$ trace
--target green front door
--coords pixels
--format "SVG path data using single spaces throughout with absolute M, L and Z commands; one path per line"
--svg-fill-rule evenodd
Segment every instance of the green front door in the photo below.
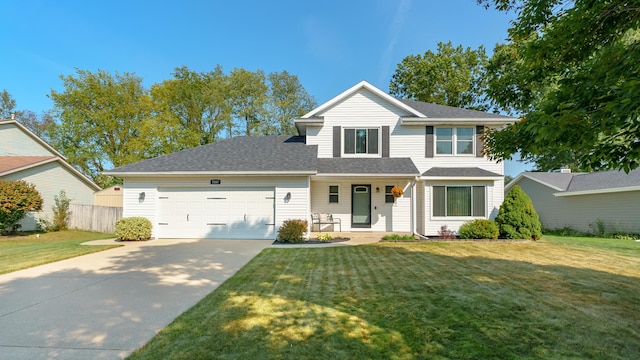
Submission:
M 371 228 L 371 185 L 352 185 L 352 227 L 357 228 Z

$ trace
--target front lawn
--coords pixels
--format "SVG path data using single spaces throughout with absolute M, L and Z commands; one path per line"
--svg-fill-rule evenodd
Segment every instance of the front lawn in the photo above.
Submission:
M 67 230 L 65 231 L 54 232 L 39 234 L 25 234 L 14 236 L 0 236 L 0 274 L 6 273 L 61 260 L 91 253 L 119 246 L 120 245 L 91 246 L 79 245 L 87 241 L 100 239 L 113 238 L 115 235 L 109 234 L 76 230 Z
M 640 243 L 624 240 L 549 237 L 539 242 L 452 242 L 384 243 L 364 246 L 311 249 L 267 249 L 216 290 L 158 334 L 152 341 L 132 355 L 131 359 L 404 359 L 548 359 L 553 358 L 632 359 L 640 353 Z

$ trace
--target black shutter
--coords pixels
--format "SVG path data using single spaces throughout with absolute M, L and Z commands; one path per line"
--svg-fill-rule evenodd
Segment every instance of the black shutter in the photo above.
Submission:
M 434 156 L 434 127 L 432 126 L 426 126 L 426 131 L 425 152 L 425 157 L 428 158 L 433 158 Z
M 339 126 L 334 126 L 333 129 L 333 157 L 341 157 L 341 127 Z
M 482 157 L 484 156 L 483 149 L 483 145 L 482 134 L 483 136 L 485 130 L 484 126 L 476 126 L 476 157 Z
M 390 139 L 390 127 L 388 126 L 382 126 L 382 157 L 390 157 L 390 147 L 389 143 Z

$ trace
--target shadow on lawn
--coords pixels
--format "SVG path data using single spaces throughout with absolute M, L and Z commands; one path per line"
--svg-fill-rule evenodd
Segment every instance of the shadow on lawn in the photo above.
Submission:
M 161 353 L 168 357 L 189 354 L 191 358 L 229 357 L 242 358 L 370 358 L 374 359 L 442 357 L 453 358 L 631 358 L 640 352 L 640 314 L 640 290 L 637 277 L 559 265 L 539 265 L 526 262 L 473 256 L 456 257 L 422 251 L 409 251 L 402 247 L 369 246 L 357 248 L 301 249 L 296 254 L 287 249 L 271 249 L 256 258 L 233 278 L 170 326 L 140 353 L 140 358 L 151 358 Z

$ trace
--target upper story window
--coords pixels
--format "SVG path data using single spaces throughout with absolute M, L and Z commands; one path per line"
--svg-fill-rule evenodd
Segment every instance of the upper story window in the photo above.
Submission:
M 474 128 L 470 127 L 450 128 L 441 127 L 436 129 L 435 133 L 436 137 L 436 154 L 441 155 L 474 155 Z
M 344 154 L 379 154 L 379 136 L 377 128 L 344 128 Z

